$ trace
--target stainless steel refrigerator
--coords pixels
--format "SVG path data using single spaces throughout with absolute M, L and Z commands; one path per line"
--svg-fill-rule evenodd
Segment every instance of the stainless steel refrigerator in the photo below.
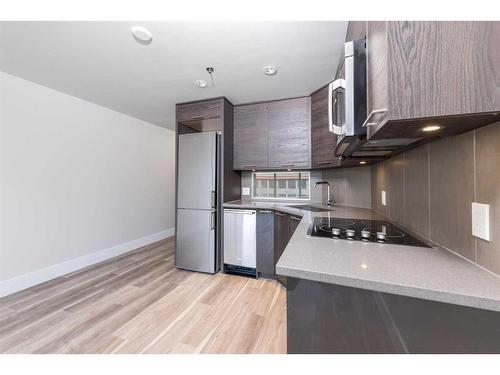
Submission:
M 178 141 L 177 199 L 176 222 L 176 266 L 183 269 L 209 273 L 214 273 L 218 271 L 219 243 L 218 219 L 219 173 L 220 165 L 219 160 L 221 135 L 216 132 L 203 132 L 179 135 Z

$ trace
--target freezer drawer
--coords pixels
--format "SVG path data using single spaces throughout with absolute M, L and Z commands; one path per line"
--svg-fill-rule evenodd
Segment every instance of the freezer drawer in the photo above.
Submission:
M 215 273 L 215 215 L 216 211 L 205 210 L 177 209 L 177 216 L 176 245 L 176 266 L 184 269 L 209 273 Z
M 256 267 L 256 210 L 226 209 L 224 211 L 224 263 L 228 265 L 232 265 L 252 268 Z

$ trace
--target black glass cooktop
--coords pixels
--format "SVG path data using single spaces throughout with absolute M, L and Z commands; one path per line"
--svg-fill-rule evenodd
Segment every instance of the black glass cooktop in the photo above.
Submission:
M 312 236 L 343 239 L 353 241 L 360 241 L 393 244 L 425 247 L 430 248 L 428 245 L 411 235 L 399 227 L 387 221 L 351 219 L 345 218 L 318 218 L 317 216 L 309 227 L 308 234 Z

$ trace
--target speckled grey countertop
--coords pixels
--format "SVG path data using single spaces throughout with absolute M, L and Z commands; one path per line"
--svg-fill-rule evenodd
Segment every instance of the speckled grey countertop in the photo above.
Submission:
M 294 214 L 304 215 L 277 264 L 276 270 L 279 275 L 299 278 L 390 293 L 491 310 L 500 311 L 500 277 L 495 275 L 447 250 L 438 247 L 430 248 L 373 243 L 307 236 L 308 227 L 315 217 L 350 218 L 388 220 L 368 209 L 336 206 L 333 211 L 323 212 L 311 212 L 289 207 L 293 203 L 287 204 L 256 201 L 234 201 L 223 205 L 228 208 L 273 209 Z

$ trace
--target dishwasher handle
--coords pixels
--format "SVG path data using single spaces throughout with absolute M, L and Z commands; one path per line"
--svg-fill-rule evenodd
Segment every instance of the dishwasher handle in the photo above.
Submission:
M 233 209 L 224 209 L 224 212 L 227 213 L 241 214 L 246 215 L 252 215 L 256 214 L 256 211 L 252 210 Z

